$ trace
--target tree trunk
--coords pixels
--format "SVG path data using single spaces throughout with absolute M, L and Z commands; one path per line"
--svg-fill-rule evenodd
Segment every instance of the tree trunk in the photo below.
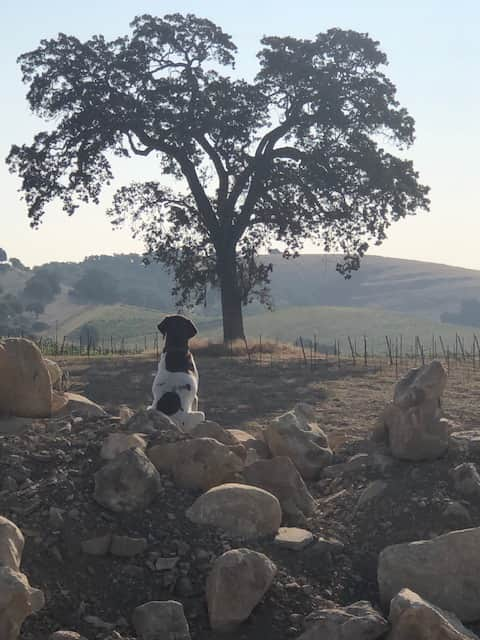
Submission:
M 234 340 L 245 340 L 243 321 L 241 294 L 237 279 L 236 258 L 235 249 L 228 251 L 218 259 L 217 268 L 220 281 L 223 325 L 224 343 L 228 343 Z

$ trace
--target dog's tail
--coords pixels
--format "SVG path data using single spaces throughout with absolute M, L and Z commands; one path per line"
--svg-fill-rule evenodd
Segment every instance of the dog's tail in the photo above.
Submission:
M 182 409 L 180 398 L 178 394 L 174 392 L 165 392 L 162 396 L 158 401 L 156 407 L 157 411 L 161 412 L 168 416 L 173 415 Z

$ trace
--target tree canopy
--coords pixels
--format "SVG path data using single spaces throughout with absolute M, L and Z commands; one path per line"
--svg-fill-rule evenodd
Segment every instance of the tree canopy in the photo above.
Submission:
M 84 42 L 61 33 L 56 39 L 42 40 L 38 48 L 19 57 L 31 110 L 54 126 L 37 134 L 32 144 L 12 147 L 7 162 L 22 179 L 22 189 L 32 226 L 38 225 L 49 202 L 59 198 L 69 215 L 83 202 L 98 203 L 102 188 L 113 180 L 112 153 L 120 157 L 153 156 L 158 161 L 159 180 L 128 185 L 117 190 L 109 213 L 114 224 L 132 223 L 133 233 L 144 238 L 147 260 L 163 261 L 175 275 L 180 303 L 202 303 L 211 285 L 221 288 L 225 339 L 243 336 L 241 307 L 256 297 L 267 304 L 270 264 L 256 260 L 259 251 L 276 241 L 282 243 L 285 257 L 298 254 L 307 239 L 318 244 L 325 251 L 341 251 L 345 258 L 336 268 L 347 277 L 356 269 L 370 244 L 381 244 L 391 223 L 429 207 L 428 188 L 421 184 L 411 161 L 388 151 L 396 146 L 404 150 L 414 142 L 414 120 L 396 100 L 396 88 L 385 74 L 386 56 L 367 34 L 333 28 L 310 39 L 263 37 L 258 55 L 259 70 L 253 82 L 229 76 L 236 50 L 231 38 L 212 22 L 191 15 L 137 16 L 131 24 L 132 34 L 109 41 L 99 34 Z

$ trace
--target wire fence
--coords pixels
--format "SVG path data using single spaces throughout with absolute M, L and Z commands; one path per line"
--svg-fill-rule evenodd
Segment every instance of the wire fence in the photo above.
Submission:
M 351 368 L 355 369 L 388 368 L 398 377 L 410 368 L 424 364 L 433 359 L 440 359 L 449 373 L 452 368 L 480 373 L 480 341 L 476 333 L 468 337 L 456 334 L 454 339 L 449 341 L 440 335 L 432 335 L 428 342 L 417 336 L 342 336 L 328 343 L 319 339 L 317 335 L 311 337 L 299 336 L 291 343 L 268 339 L 261 335 L 253 339 L 224 343 L 213 340 L 199 341 L 192 349 L 199 354 L 235 358 L 240 357 L 251 363 L 268 366 L 284 362 L 313 371 L 320 367 Z M 157 331 L 135 338 L 128 337 L 87 335 L 73 340 L 64 336 L 42 336 L 33 339 L 46 357 L 114 357 L 147 354 L 158 359 L 162 348 L 162 338 Z

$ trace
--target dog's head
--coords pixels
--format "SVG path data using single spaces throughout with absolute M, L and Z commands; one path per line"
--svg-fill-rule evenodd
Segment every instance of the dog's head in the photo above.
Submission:
M 165 338 L 165 349 L 169 348 L 188 349 L 188 341 L 197 334 L 197 329 L 191 320 L 181 315 L 169 315 L 171 316 L 166 316 L 158 326 L 158 329 Z

